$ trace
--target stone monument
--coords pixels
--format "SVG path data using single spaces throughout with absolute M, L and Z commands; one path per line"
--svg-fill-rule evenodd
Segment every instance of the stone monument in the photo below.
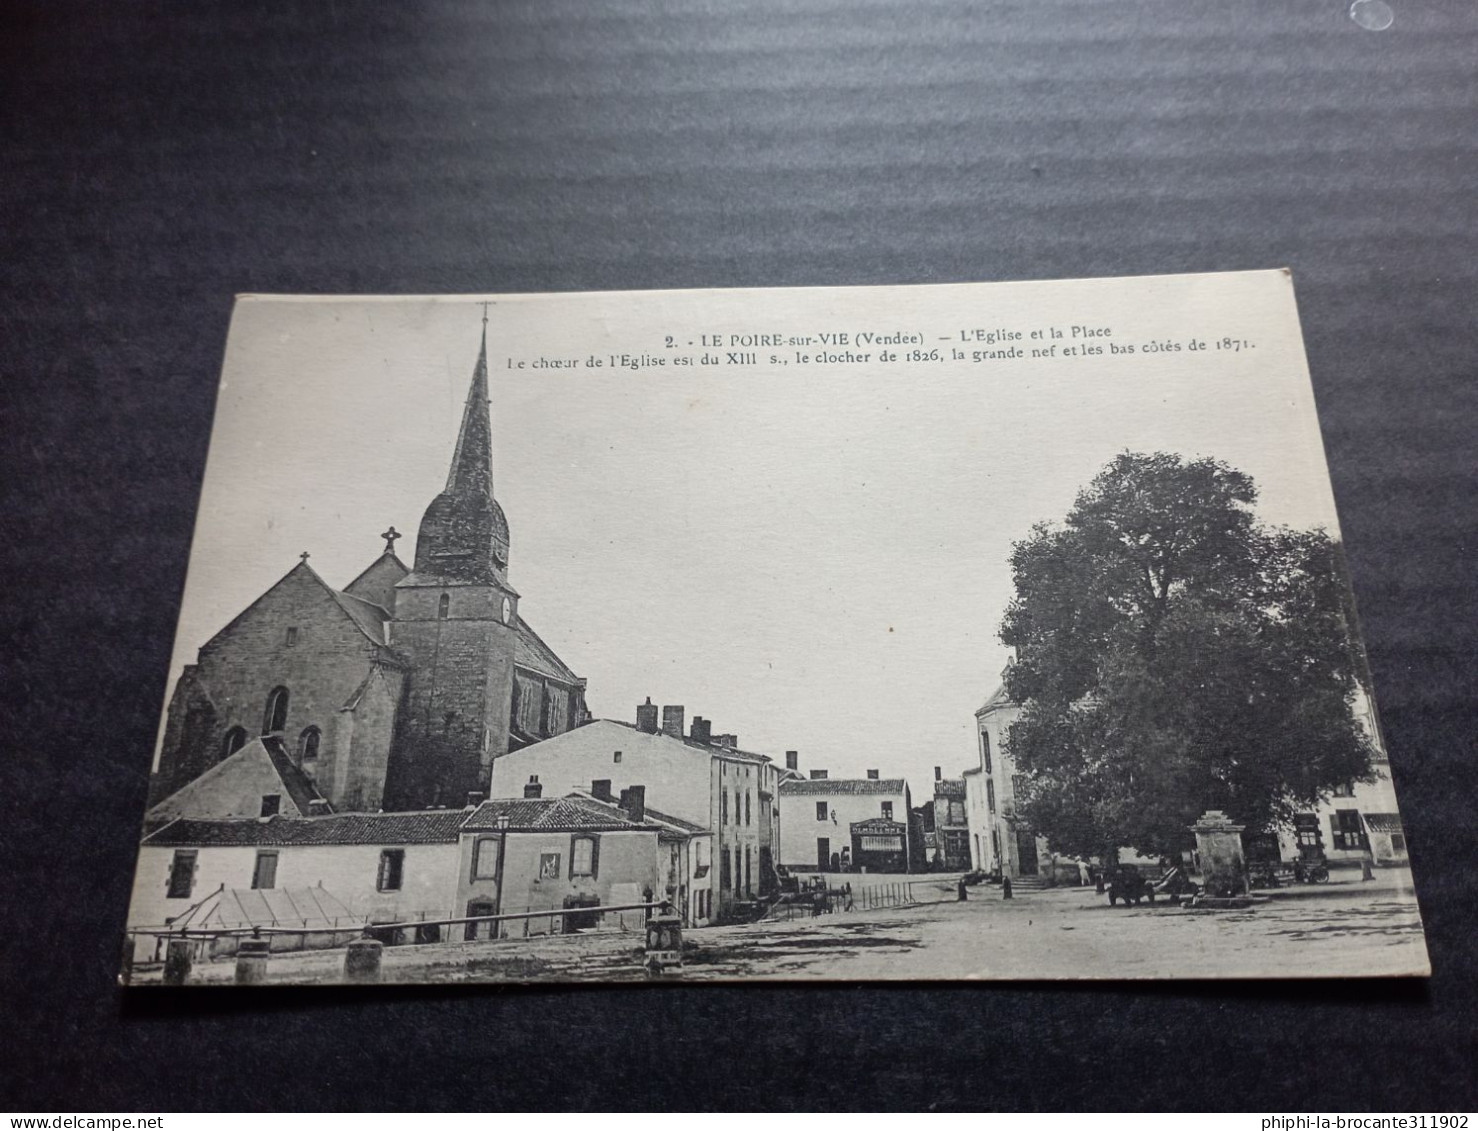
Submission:
M 1195 834 L 1206 895 L 1219 898 L 1246 895 L 1248 891 L 1247 872 L 1241 835 L 1245 826 L 1234 823 L 1223 811 L 1207 810 L 1190 828 Z

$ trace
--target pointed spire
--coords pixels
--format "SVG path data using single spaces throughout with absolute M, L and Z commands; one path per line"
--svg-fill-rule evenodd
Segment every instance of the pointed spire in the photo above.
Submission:
M 492 473 L 492 448 L 487 365 L 487 304 L 484 304 L 481 344 L 447 481 L 446 492 L 458 494 L 478 492 L 491 496 L 493 492 Z

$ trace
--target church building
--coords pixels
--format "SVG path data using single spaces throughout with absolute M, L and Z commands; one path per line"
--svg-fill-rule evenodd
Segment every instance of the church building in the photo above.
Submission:
M 487 791 L 494 757 L 571 729 L 586 720 L 585 685 L 521 617 L 518 594 L 508 580 L 510 533 L 504 511 L 494 497 L 485 318 L 482 342 L 444 492 L 433 498 L 421 521 L 411 568 L 396 555 L 394 526 L 385 533 L 385 551 L 342 590 L 329 585 L 309 564 L 307 556 L 199 649 L 196 663 L 186 666 L 173 691 L 151 797 L 157 806 L 259 737 L 287 756 L 336 812 L 462 806 L 468 794 Z M 209 798 L 199 795 L 191 804 L 210 806 Z

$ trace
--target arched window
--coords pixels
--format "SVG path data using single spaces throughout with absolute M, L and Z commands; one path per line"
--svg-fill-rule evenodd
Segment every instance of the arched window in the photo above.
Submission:
M 247 739 L 247 732 L 243 727 L 237 726 L 228 730 L 224 737 L 222 745 L 222 757 L 228 757 L 243 747 Z
M 286 725 L 289 698 L 288 688 L 279 685 L 269 693 L 263 720 L 263 734 L 280 733 Z
M 438 610 L 438 619 L 447 619 L 449 614 L 449 607 L 450 601 L 449 594 L 444 593 L 439 597 Z
M 313 761 L 318 755 L 321 733 L 317 726 L 309 726 L 301 732 L 299 740 L 299 763 Z

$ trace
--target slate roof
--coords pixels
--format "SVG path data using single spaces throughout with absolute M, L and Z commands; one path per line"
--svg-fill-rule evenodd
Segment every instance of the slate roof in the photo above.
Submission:
M 177 797 L 193 788 L 230 775 L 251 759 L 257 757 L 257 747 L 261 747 L 283 791 L 303 815 L 308 812 L 310 802 L 324 799 L 310 778 L 296 765 L 279 735 L 269 735 L 252 739 L 229 756 L 177 788 L 150 808 L 149 814 L 164 814 L 163 825 L 173 820 L 181 807 Z M 146 819 L 145 832 L 152 832 L 163 826 L 157 816 Z
M 719 756 L 727 759 L 758 764 L 769 764 L 772 760 L 767 756 L 733 747 L 721 746 L 716 743 L 703 743 L 695 740 L 688 736 L 676 737 L 660 730 L 654 733 L 640 731 L 634 723 L 613 719 L 601 719 L 599 722 L 617 725 L 640 734 L 648 734 L 652 737 L 674 742 L 680 742 L 691 749 L 713 756 Z
M 376 604 L 343 591 L 331 590 L 336 600 L 359 628 L 376 644 L 386 645 L 385 623 L 391 619 L 387 610 Z
M 807 779 L 809 780 L 781 782 L 780 789 L 782 796 L 839 794 L 846 795 L 902 794 L 906 787 L 905 779 Z
M 203 820 L 180 818 L 143 840 L 144 846 L 261 846 L 381 845 L 390 846 L 455 842 L 468 813 L 463 809 L 386 813 L 349 813 L 315 817 L 232 818 Z
M 312 781 L 293 760 L 280 736 L 262 736 L 260 740 L 267 752 L 274 769 L 289 796 L 300 812 L 306 814 L 312 801 L 325 800 Z
M 1015 705 L 1006 691 L 1003 681 L 975 713 L 977 717 L 987 714 L 1002 707 Z
M 578 682 L 578 677 L 534 631 L 520 615 L 517 619 L 517 634 L 515 640 L 515 664 L 573 685 Z
M 1400 834 L 1402 830 L 1402 823 L 1398 813 L 1363 813 L 1362 817 L 1368 830 L 1375 833 L 1386 834 Z
M 649 806 L 644 810 L 648 818 L 662 824 L 666 824 L 680 831 L 692 834 L 708 834 L 711 830 L 701 825 L 654 810 Z
M 562 798 L 537 798 L 494 799 L 484 802 L 469 816 L 461 827 L 464 832 L 498 830 L 497 820 L 500 815 L 507 815 L 509 822 L 508 831 L 547 831 L 554 832 L 613 831 L 658 828 L 655 824 L 633 821 L 618 806 L 576 793 Z

